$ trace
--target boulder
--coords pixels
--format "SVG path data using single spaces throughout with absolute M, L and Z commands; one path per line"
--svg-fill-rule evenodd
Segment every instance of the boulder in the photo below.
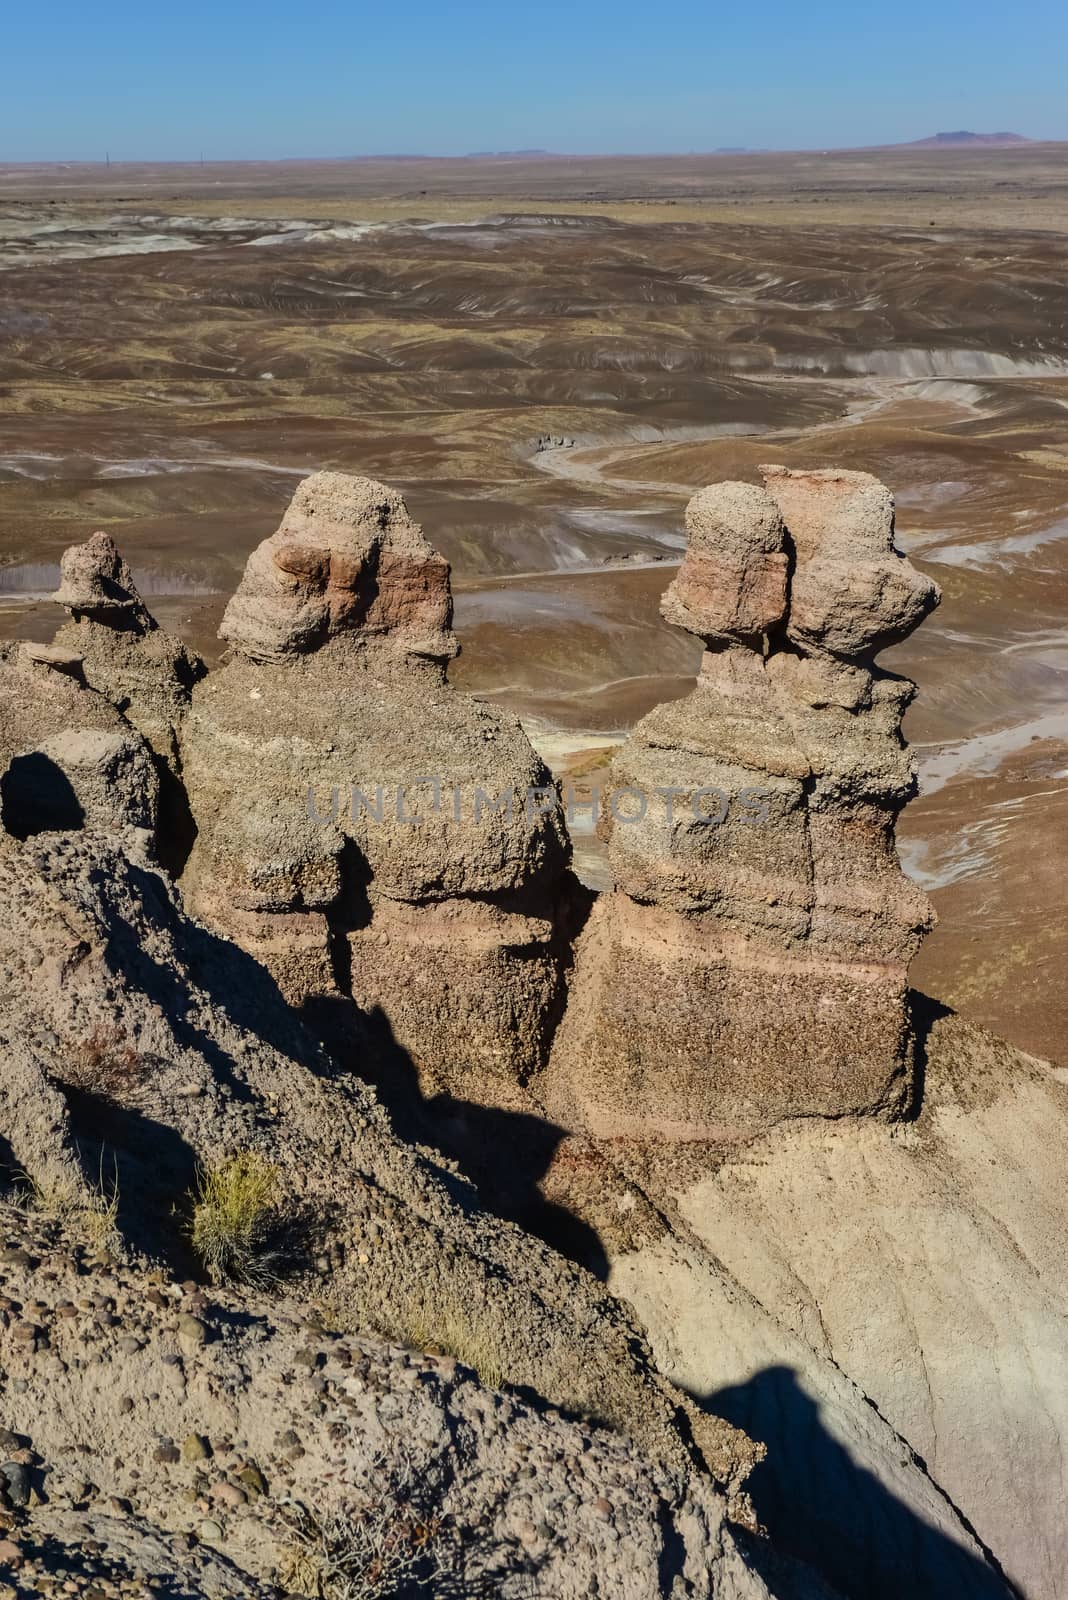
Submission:
M 777 465 L 762 468 L 768 489 L 778 504 L 789 530 L 795 561 L 790 590 L 790 611 L 787 635 L 804 648 L 822 650 L 847 659 L 870 660 L 881 649 L 908 636 L 938 604 L 940 595 L 937 585 L 916 570 L 894 544 L 894 501 L 888 488 L 867 473 L 831 469 L 801 473 Z
M 78 830 L 87 824 L 113 830 L 132 826 L 154 832 L 158 822 L 159 782 L 150 747 L 107 698 L 86 685 L 80 671 L 81 659 L 67 650 L 26 644 L 0 652 L 0 827 L 19 838 L 50 831 Z
M 276 662 L 314 651 L 329 638 L 346 632 L 386 640 L 398 653 L 444 661 L 455 655 L 458 647 L 450 630 L 452 609 L 448 562 L 427 543 L 398 492 L 371 479 L 324 471 L 313 474 L 300 485 L 275 534 L 263 542 L 250 557 L 241 583 L 226 610 L 219 634 L 240 654 L 255 661 Z
M 685 516 L 688 538 L 687 559 L 662 600 L 664 618 L 706 639 L 749 641 L 767 633 L 781 621 L 786 609 L 788 562 L 781 511 L 772 497 L 758 487 L 743 483 L 722 483 L 701 489 L 689 502 Z

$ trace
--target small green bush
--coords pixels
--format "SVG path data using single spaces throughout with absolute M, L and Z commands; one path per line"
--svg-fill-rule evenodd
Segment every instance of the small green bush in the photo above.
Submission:
M 243 1151 L 200 1170 L 193 1198 L 190 1234 L 193 1248 L 213 1282 L 233 1279 L 257 1287 L 266 1287 L 278 1280 L 280 1257 L 276 1244 L 280 1222 L 281 1175 L 276 1167 L 256 1151 Z

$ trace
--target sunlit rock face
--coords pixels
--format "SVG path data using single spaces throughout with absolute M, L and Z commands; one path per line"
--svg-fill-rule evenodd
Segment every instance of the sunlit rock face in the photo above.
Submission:
M 231 659 L 196 688 L 182 739 L 183 774 L 198 833 L 182 883 L 187 902 L 204 921 L 230 935 L 270 968 L 289 999 L 347 1029 L 365 1070 L 373 1053 L 384 1071 L 416 1071 L 425 1089 L 448 1089 L 469 1099 L 506 1100 L 543 1061 L 555 1018 L 566 951 L 561 929 L 572 887 L 567 837 L 554 808 L 525 806 L 527 790 L 551 790 L 551 777 L 512 715 L 451 690 L 444 665 L 454 653 L 448 564 L 427 543 L 396 492 L 370 480 L 320 472 L 301 484 L 276 533 L 254 552 L 222 624 Z
M 452 607 L 448 562 L 429 545 L 398 492 L 374 480 L 325 471 L 311 475 L 299 486 L 276 533 L 258 546 L 249 559 L 241 584 L 226 609 L 220 633 L 240 655 L 255 661 L 280 661 L 313 651 L 333 637 L 348 634 L 385 641 L 397 653 L 445 662 L 458 652 L 451 627 Z
M 578 947 L 567 1009 L 543 1088 L 550 1111 L 566 1124 L 606 1135 L 730 1140 L 792 1115 L 900 1114 L 911 1098 L 913 1063 L 907 999 L 907 966 L 933 917 L 926 898 L 900 871 L 894 839 L 895 818 L 914 790 L 913 766 L 899 730 L 915 686 L 874 666 L 877 650 L 909 633 L 938 602 L 939 592 L 894 549 L 892 497 L 873 477 L 845 472 L 798 473 L 765 468 L 765 488 L 725 483 L 699 492 L 687 509 L 690 549 L 662 605 L 667 618 L 703 638 L 706 648 L 696 686 L 688 698 L 658 707 L 637 725 L 615 761 L 609 851 L 617 887 L 597 902 Z

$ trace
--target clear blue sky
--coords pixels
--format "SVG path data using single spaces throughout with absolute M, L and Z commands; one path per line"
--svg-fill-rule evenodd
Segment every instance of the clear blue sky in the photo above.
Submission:
M 719 0 L 526 0 L 409 0 L 313 0 L 309 3 L 187 0 L 10 0 L 0 32 L 0 160 L 119 159 L 235 158 L 400 153 L 447 154 L 534 147 L 583 152 L 705 150 L 726 145 L 801 148 L 906 140 L 944 129 L 1008 130 L 1046 138 L 1068 138 L 1068 4 L 1063 0 L 853 0 L 773 0 L 725 5 Z

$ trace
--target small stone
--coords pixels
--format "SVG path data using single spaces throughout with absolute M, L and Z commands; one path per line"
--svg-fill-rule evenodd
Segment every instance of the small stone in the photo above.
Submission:
M 267 1493 L 268 1485 L 260 1469 L 253 1463 L 249 1463 L 238 1474 L 239 1481 L 252 1496 L 257 1497 Z
M 210 1497 L 218 1504 L 232 1508 L 247 1504 L 247 1496 L 241 1488 L 229 1482 L 223 1481 L 213 1486 Z
M 29 1503 L 31 1488 L 29 1471 L 25 1465 L 19 1462 L 5 1461 L 0 1466 L 0 1473 L 6 1481 L 8 1498 L 13 1507 L 25 1507 Z
M 188 1462 L 194 1462 L 208 1459 L 212 1454 L 211 1446 L 206 1437 L 192 1432 L 184 1440 L 181 1449 L 182 1459 Z
M 210 1542 L 221 1540 L 223 1536 L 222 1526 L 217 1521 L 210 1519 L 203 1519 L 198 1526 L 198 1534 L 202 1540 Z
M 179 1342 L 187 1353 L 193 1353 L 207 1342 L 208 1333 L 205 1324 L 198 1318 L 190 1313 L 186 1312 L 179 1317 L 177 1331 Z
M 159 1464 L 176 1464 L 181 1458 L 181 1453 L 171 1440 L 159 1445 L 154 1449 L 152 1459 Z
M 21 1547 L 13 1540 L 7 1538 L 0 1540 L 0 1564 L 19 1566 L 23 1558 Z

